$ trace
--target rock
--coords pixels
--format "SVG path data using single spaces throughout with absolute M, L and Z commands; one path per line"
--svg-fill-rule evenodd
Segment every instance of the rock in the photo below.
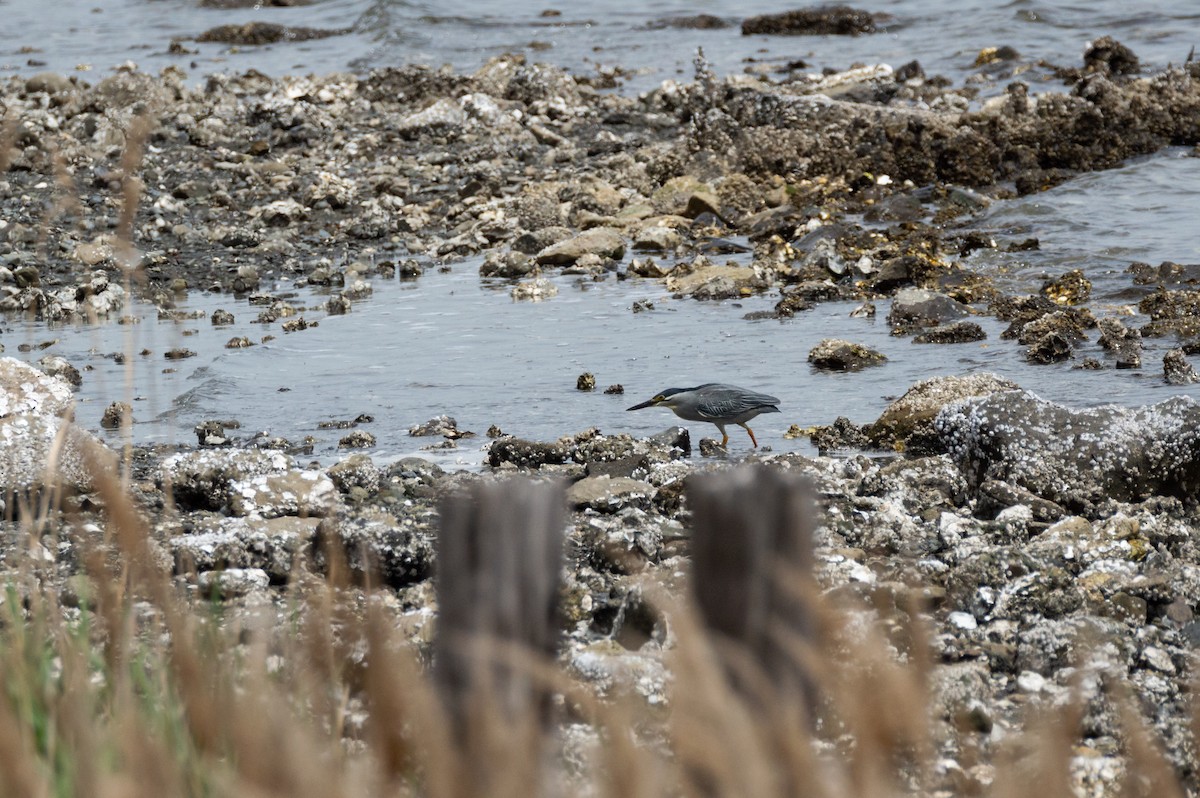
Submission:
M 548 279 L 543 277 L 538 277 L 534 279 L 520 282 L 511 288 L 510 295 L 515 301 L 529 301 L 536 302 L 552 298 L 558 295 L 559 291 L 558 287 Z
M 1023 391 L 1008 391 L 961 401 L 942 409 L 935 422 L 935 430 L 974 488 L 991 479 L 1000 479 L 1079 513 L 1107 500 L 1141 501 L 1155 495 L 1185 498 L 1200 488 L 1200 406 L 1189 397 L 1175 397 L 1156 405 L 1135 409 L 1107 406 L 1076 411 L 1041 399 Z
M 925 217 L 928 213 L 924 204 L 916 197 L 909 194 L 898 194 L 890 196 L 870 207 L 864 216 L 865 221 L 876 222 L 914 222 Z
M 256 22 L 216 26 L 202 33 L 196 38 L 196 42 L 219 43 L 242 46 L 258 46 L 285 41 L 290 42 L 305 41 L 343 35 L 348 30 L 320 29 L 297 26 L 283 26 L 276 23 Z
M 82 376 L 77 368 L 71 364 L 63 357 L 54 355 L 48 355 L 38 360 L 39 367 L 48 375 L 62 379 L 76 388 L 82 385 Z
M 301 470 L 290 470 L 280 474 L 262 474 L 231 481 L 228 487 L 230 513 L 236 516 L 247 516 L 251 515 L 268 518 L 286 515 L 313 516 L 322 517 L 332 512 L 336 497 L 336 489 L 331 479 L 319 471 Z
M 199 447 L 214 447 L 225 446 L 230 442 L 226 434 L 226 429 L 231 428 L 225 422 L 214 420 L 198 423 L 193 430 L 197 437 Z
M 545 464 L 558 464 L 567 463 L 569 456 L 569 450 L 560 443 L 545 443 L 514 438 L 502 438 L 494 441 L 487 449 L 489 465 L 495 468 L 506 462 L 519 467 L 536 469 Z
M 61 416 L 70 409 L 73 401 L 73 393 L 70 386 L 65 380 L 46 374 L 19 360 L 9 357 L 0 357 L 0 418 L 18 414 L 31 414 Z
M 328 468 L 326 472 L 339 491 L 344 494 L 356 487 L 361 488 L 369 494 L 374 494 L 379 490 L 382 473 L 369 456 L 361 453 L 351 455 Z
M 987 372 L 960 377 L 936 377 L 916 383 L 902 396 L 890 405 L 876 421 L 867 427 L 867 435 L 877 446 L 905 440 L 915 434 L 928 434 L 933 432 L 933 420 L 945 406 L 968 397 L 984 396 L 1003 391 L 1017 390 L 1018 386 L 1012 382 Z
M 25 91 L 29 93 L 36 93 L 41 92 L 51 95 L 55 95 L 70 92 L 76 90 L 76 83 L 70 78 L 55 72 L 41 72 L 33 75 L 26 79 L 25 86 Z
M 227 326 L 235 323 L 235 318 L 233 314 L 222 309 L 215 309 L 210 316 L 210 321 L 213 326 Z
M 674 272 L 666 278 L 666 289 L 676 296 L 685 296 L 700 300 L 718 300 L 744 298 L 767 288 L 767 282 L 750 267 L 706 265 L 681 276 Z
M 367 448 L 374 447 L 377 442 L 376 437 L 370 432 L 363 430 L 355 430 L 338 440 L 338 449 L 349 448 Z
M 113 257 L 113 251 L 111 245 L 107 243 L 84 242 L 76 246 L 74 254 L 75 258 L 83 264 L 90 267 L 94 267 L 107 261 L 111 261 Z
M 537 271 L 537 267 L 533 260 L 525 253 L 514 251 L 505 252 L 493 251 L 486 255 L 480 269 L 480 277 L 519 278 Z
M 93 436 L 56 416 L 43 413 L 15 413 L 0 417 L 0 497 L 8 492 L 21 493 L 44 485 L 47 475 L 60 480 L 67 486 L 86 491 L 91 489 L 97 474 L 105 473 L 116 467 L 116 455 Z
M 913 339 L 913 343 L 920 344 L 949 344 L 971 342 L 986 340 L 986 334 L 980 325 L 974 322 L 959 322 L 937 327 L 917 335 Z
M 350 312 L 353 306 L 351 300 L 343 294 L 339 293 L 329 297 L 325 306 L 326 312 L 330 315 L 344 315 Z
M 871 443 L 870 438 L 866 435 L 864 427 L 854 424 L 850 419 L 839 415 L 831 425 L 816 427 L 811 433 L 810 439 L 821 456 L 828 456 L 837 451 L 867 448 Z M 802 436 L 804 432 L 798 431 L 796 437 Z
M 397 121 L 396 128 L 399 133 L 410 136 L 455 130 L 463 127 L 468 122 L 468 116 L 457 102 L 449 99 L 440 99 L 421 111 L 409 115 Z
M 665 704 L 671 677 L 666 667 L 659 658 L 629 650 L 614 642 L 594 644 L 583 650 L 574 653 L 569 662 L 570 672 L 602 696 L 622 697 L 631 691 L 652 706 Z
M 446 415 L 441 415 L 433 418 L 423 424 L 410 427 L 408 434 L 415 437 L 426 436 L 444 435 L 457 432 L 457 423 L 455 419 Z
M 562 265 L 571 264 L 587 254 L 593 254 L 605 259 L 620 260 L 625 255 L 625 243 L 620 233 L 613 228 L 597 227 L 586 231 L 564 241 L 548 246 L 537 253 L 535 259 L 538 264 L 547 265 Z
M 998 479 L 988 479 L 979 486 L 975 498 L 975 517 L 989 519 L 999 517 L 1004 511 L 1016 506 L 1028 507 L 1033 519 L 1042 522 L 1050 522 L 1058 520 L 1067 514 L 1063 507 L 1039 496 L 1019 486 L 1013 485 Z
M 886 19 L 886 15 L 873 13 L 844 6 L 821 6 L 780 13 L 755 16 L 743 20 L 741 30 L 743 35 L 855 35 L 875 33 L 878 29 L 877 22 Z
M 566 241 L 573 236 L 573 232 L 568 228 L 556 225 L 524 232 L 513 239 L 511 246 L 514 251 L 528 255 L 534 255 L 558 243 Z
M 1117 369 L 1141 368 L 1142 339 L 1139 331 L 1125 326 L 1118 318 L 1110 317 L 1096 321 L 1101 334 L 1098 342 L 1104 348 L 1114 354 Z
M 895 296 L 887 321 L 893 330 L 893 334 L 902 335 L 917 330 L 954 322 L 970 314 L 970 308 L 948 296 L 924 289 L 908 288 L 899 291 Z
M 649 462 L 646 455 L 635 454 L 613 460 L 592 460 L 587 462 L 585 468 L 585 477 L 624 477 L 631 478 L 636 471 L 648 469 Z
M 639 228 L 634 235 L 632 245 L 635 250 L 644 251 L 671 252 L 681 245 L 682 239 L 679 233 L 671 227 L 653 225 Z
M 313 517 L 231 518 L 215 514 L 198 514 L 191 518 L 192 531 L 188 534 L 173 536 L 165 544 L 174 557 L 176 573 L 219 571 L 232 568 L 264 571 L 271 582 L 286 583 L 292 575 L 298 560 L 309 551 L 321 519 Z
M 130 404 L 123 402 L 112 402 L 105 410 L 100 422 L 101 427 L 107 429 L 119 429 L 128 418 L 132 424 L 132 408 Z
M 1032 363 L 1045 364 L 1061 362 L 1070 359 L 1073 355 L 1072 339 L 1060 332 L 1052 330 L 1034 340 L 1026 350 L 1026 359 Z
M 862 345 L 839 339 L 825 339 L 810 351 L 808 359 L 816 369 L 836 371 L 856 371 L 870 366 L 881 365 L 887 361 L 886 355 Z
M 1177 348 L 1168 351 L 1163 357 L 1164 375 L 1165 382 L 1170 385 L 1183 385 L 1190 384 L 1200 381 L 1200 376 L 1186 359 L 1183 349 Z
M 270 576 L 265 570 L 256 568 L 230 568 L 217 571 L 206 571 L 198 574 L 197 584 L 203 594 L 214 598 L 223 599 L 242 597 L 256 593 L 264 593 L 270 585 Z
M 662 551 L 663 538 L 661 526 L 643 510 L 635 507 L 625 507 L 613 515 L 598 516 L 591 514 L 580 528 L 581 546 L 588 551 L 588 561 L 597 569 L 603 572 L 619 574 L 633 574 L 642 572 L 656 561 Z
M 1094 72 L 1111 75 L 1123 75 L 1136 73 L 1140 66 L 1138 58 L 1130 49 L 1113 38 L 1107 35 L 1101 37 L 1088 45 L 1084 55 L 1084 68 L 1086 72 Z
M 628 273 L 639 277 L 656 278 L 662 278 L 669 274 L 674 268 L 674 264 L 661 263 L 651 258 L 636 258 L 631 260 L 628 267 Z
M 1052 363 L 1072 358 L 1075 344 L 1086 340 L 1085 329 L 1096 326 L 1097 322 L 1088 309 L 1070 308 L 1046 313 L 1028 322 L 1016 321 L 1002 334 L 1002 338 L 1016 337 L 1022 344 L 1027 344 L 1026 359 L 1034 363 Z
M 218 511 L 230 504 L 233 485 L 256 476 L 284 474 L 295 467 L 293 458 L 279 451 L 269 450 L 203 450 L 172 455 L 164 460 L 158 479 L 159 487 L 171 493 L 176 504 L 185 509 L 209 510 Z
M 651 207 L 662 215 L 695 218 L 702 208 L 711 208 L 720 204 L 714 189 L 710 185 L 687 175 L 668 179 L 651 197 Z M 689 216 L 687 212 L 690 206 L 694 212 Z
M 435 552 L 434 547 L 435 531 L 431 512 L 420 519 L 408 516 L 401 519 L 379 518 L 341 518 L 335 523 L 330 519 L 320 526 L 314 543 L 313 560 L 318 569 L 329 570 L 329 564 L 325 553 L 328 548 L 327 540 L 332 537 L 346 558 L 346 564 L 359 581 L 372 583 L 378 579 L 393 589 L 404 588 L 428 580 L 432 573 Z
M 90 491 L 96 474 L 115 467 L 115 455 L 93 436 L 64 421 L 60 416 L 69 412 L 72 405 L 71 389 L 63 379 L 51 376 L 13 358 L 0 358 L 0 496 L 9 491 L 21 493 L 43 485 L 49 474 L 71 487 Z
M 275 200 L 264 205 L 256 207 L 251 210 L 251 216 L 257 217 L 266 225 L 270 227 L 287 227 L 304 218 L 308 212 L 308 208 L 293 198 L 288 198 L 279 200 Z
M 1170 290 L 1162 288 L 1143 298 L 1138 304 L 1139 311 L 1151 317 L 1151 322 L 1142 329 L 1142 335 L 1161 336 L 1173 333 L 1186 337 L 1195 337 L 1200 331 L 1200 325 L 1197 321 L 1200 316 L 1200 291 L 1183 289 L 1179 290 Z
M 626 507 L 633 506 L 645 510 L 649 508 L 656 491 L 652 485 L 643 481 L 626 477 L 592 476 L 580 480 L 569 487 L 567 493 L 568 504 L 577 509 L 588 508 L 599 512 L 612 513 Z
M 653 446 L 660 446 L 669 451 L 673 450 L 679 452 L 685 457 L 690 455 L 691 451 L 690 431 L 686 428 L 681 426 L 674 426 L 653 435 L 647 439 Z
M 732 27 L 731 23 L 719 17 L 708 14 L 697 14 L 699 15 L 670 17 L 654 20 L 647 25 L 652 29 L 665 28 L 675 28 L 691 30 L 712 30 Z
M 586 372 L 577 377 L 576 389 L 580 391 L 593 391 L 596 386 L 596 380 L 593 374 Z
M 1053 280 L 1046 281 L 1041 288 L 1041 294 L 1059 305 L 1074 305 L 1084 302 L 1090 297 L 1092 285 L 1086 278 L 1081 270 L 1075 269 Z

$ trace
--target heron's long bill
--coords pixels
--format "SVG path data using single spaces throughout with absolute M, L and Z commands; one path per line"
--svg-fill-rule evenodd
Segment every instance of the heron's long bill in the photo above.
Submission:
M 645 408 L 655 406 L 656 403 L 654 399 L 651 399 L 636 405 L 632 407 L 627 408 L 627 411 L 631 411 Z

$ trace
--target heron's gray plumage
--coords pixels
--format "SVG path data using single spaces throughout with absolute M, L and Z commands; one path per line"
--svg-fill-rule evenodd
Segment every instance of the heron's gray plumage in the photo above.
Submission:
M 701 417 L 694 420 L 707 420 L 718 419 L 731 423 L 748 420 L 761 413 L 768 412 L 778 412 L 779 399 L 769 395 L 740 388 L 736 386 L 714 383 L 709 383 L 689 390 L 701 397 L 696 406 Z M 752 414 L 744 418 L 736 418 L 747 413 Z
M 635 410 L 653 406 L 666 406 L 678 416 L 687 420 L 712 422 L 723 434 L 722 446 L 728 442 L 728 436 L 724 428 L 728 424 L 737 424 L 747 429 L 753 443 L 758 446 L 753 432 L 745 423 L 762 413 L 778 412 L 779 398 L 727 384 L 707 383 L 690 388 L 668 388 L 655 395 L 652 399 L 629 408 Z

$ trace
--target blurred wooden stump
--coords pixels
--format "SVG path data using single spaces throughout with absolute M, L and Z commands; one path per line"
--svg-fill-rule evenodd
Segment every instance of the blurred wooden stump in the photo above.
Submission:
M 817 627 L 812 533 L 817 519 L 811 483 L 803 477 L 767 467 L 751 466 L 695 476 L 688 481 L 687 495 L 692 514 L 693 592 L 703 624 L 727 655 L 723 659 L 732 685 L 747 701 L 792 704 L 811 713 L 814 695 L 805 655 L 814 644 Z M 747 663 L 757 672 L 747 673 Z
M 434 643 L 434 675 L 460 741 L 468 739 L 475 713 L 488 710 L 515 724 L 534 717 L 546 719 L 550 696 L 544 679 L 534 674 L 537 667 L 553 660 L 560 637 L 558 599 L 563 553 L 565 503 L 562 483 L 512 479 L 478 485 L 465 494 L 450 497 L 442 503 L 436 567 L 437 631 Z

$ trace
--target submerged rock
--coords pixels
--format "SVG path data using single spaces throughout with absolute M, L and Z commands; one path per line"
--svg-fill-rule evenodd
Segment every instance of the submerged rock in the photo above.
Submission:
M 304 41 L 342 35 L 348 32 L 348 29 L 320 29 L 297 26 L 285 26 L 277 24 L 256 21 L 243 24 L 233 24 L 214 27 L 196 37 L 196 41 L 204 43 L 220 43 L 243 46 L 258 46 L 285 41 Z
M 887 361 L 887 357 L 877 351 L 862 345 L 839 339 L 825 339 L 810 351 L 808 359 L 816 369 L 836 371 L 857 371 L 870 366 L 881 365 Z
M 132 421 L 132 408 L 130 404 L 125 402 L 112 402 L 105 410 L 101 419 L 100 426 L 106 429 L 119 429 L 127 419 Z
M 818 7 L 752 17 L 742 21 L 742 35 L 856 35 L 873 33 L 878 30 L 877 23 L 887 17 L 882 15 L 841 5 Z

